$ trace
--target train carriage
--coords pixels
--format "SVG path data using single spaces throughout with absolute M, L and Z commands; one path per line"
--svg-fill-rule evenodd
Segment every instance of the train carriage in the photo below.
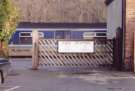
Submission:
M 106 27 L 106 23 L 96 23 L 92 24 L 84 23 L 35 23 L 23 22 L 19 24 L 11 39 L 9 43 L 9 56 L 14 57 L 31 57 L 32 53 L 32 31 L 34 30 L 38 30 L 40 35 L 40 37 L 42 37 L 46 39 L 56 39 L 73 40 L 84 40 L 92 38 L 100 38 L 98 39 L 106 38 L 106 33 L 107 29 Z

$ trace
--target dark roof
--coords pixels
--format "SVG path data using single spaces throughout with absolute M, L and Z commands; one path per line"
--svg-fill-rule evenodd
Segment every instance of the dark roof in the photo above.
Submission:
M 114 0 L 105 0 L 105 4 L 107 5 L 111 4 Z
M 23 22 L 19 23 L 19 24 L 17 28 L 106 28 L 106 23 L 38 23 L 26 22 Z

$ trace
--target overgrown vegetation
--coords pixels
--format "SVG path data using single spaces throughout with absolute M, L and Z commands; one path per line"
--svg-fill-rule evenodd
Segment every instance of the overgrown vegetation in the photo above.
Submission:
M 8 42 L 11 36 L 16 29 L 17 23 L 18 23 L 19 15 L 17 9 L 13 4 L 11 1 L 12 0 L 0 0 L 0 57 L 3 56 L 8 56 Z

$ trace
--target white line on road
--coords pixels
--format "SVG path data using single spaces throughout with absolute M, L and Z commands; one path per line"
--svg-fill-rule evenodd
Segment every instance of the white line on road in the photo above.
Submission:
M 5 90 L 6 91 L 12 91 L 21 87 L 22 86 L 15 86 L 15 87 Z

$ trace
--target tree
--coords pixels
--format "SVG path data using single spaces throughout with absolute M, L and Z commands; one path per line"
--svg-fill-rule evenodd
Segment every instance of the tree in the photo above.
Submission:
M 13 4 L 11 1 L 12 0 L 0 0 L 0 50 L 1 50 L 5 47 L 3 45 L 8 43 L 9 40 L 11 36 L 16 29 L 16 28 L 18 21 L 19 15 L 17 11 L 17 9 Z

